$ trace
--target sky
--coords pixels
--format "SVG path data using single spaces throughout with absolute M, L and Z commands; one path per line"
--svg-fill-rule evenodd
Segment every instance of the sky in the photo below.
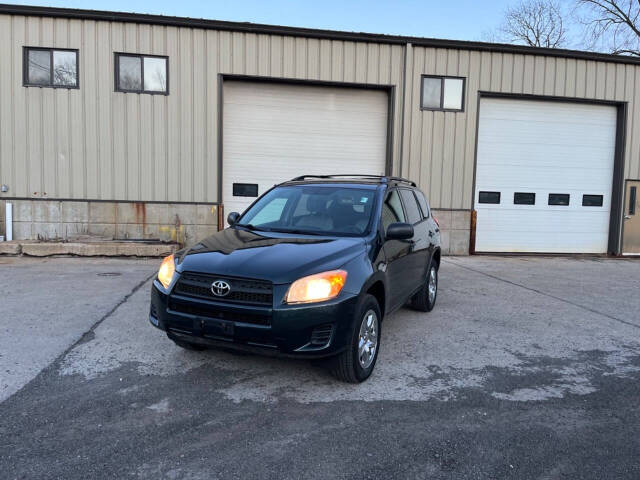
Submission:
M 329 0 L 179 0 L 95 0 L 91 1 L 67 0 L 4 1 L 6 3 L 131 12 L 282 25 L 337 30 L 465 40 L 484 40 L 484 34 L 498 25 L 507 6 L 517 4 L 518 0 Z

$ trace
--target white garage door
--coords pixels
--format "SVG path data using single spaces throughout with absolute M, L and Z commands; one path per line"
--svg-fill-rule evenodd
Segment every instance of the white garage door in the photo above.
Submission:
M 241 212 L 256 199 L 250 195 L 256 193 L 261 195 L 275 184 L 303 174 L 368 174 L 385 175 L 388 97 L 385 91 L 361 89 L 227 81 L 223 88 L 223 199 L 226 212 L 236 211 Z
M 616 107 L 584 104 L 504 99 L 482 99 L 480 106 L 477 159 L 475 206 L 477 211 L 476 252 L 607 253 L 616 129 Z

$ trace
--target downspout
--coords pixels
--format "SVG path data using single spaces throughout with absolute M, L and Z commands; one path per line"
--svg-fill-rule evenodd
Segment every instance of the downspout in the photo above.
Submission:
M 403 162 L 405 138 L 404 134 L 405 132 L 405 113 L 407 108 L 406 103 L 407 75 L 408 58 L 410 50 L 412 52 L 412 44 L 408 42 L 405 46 L 404 52 L 403 71 L 403 79 L 402 102 L 402 108 L 400 132 L 400 151 L 397 175 L 399 176 L 403 176 Z
M 7 202 L 5 206 L 5 241 L 13 241 L 12 222 L 12 203 Z

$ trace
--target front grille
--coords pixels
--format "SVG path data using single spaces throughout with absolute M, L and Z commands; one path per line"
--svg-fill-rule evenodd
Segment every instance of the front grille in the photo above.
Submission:
M 328 325 L 324 325 L 314 328 L 311 335 L 311 339 L 310 343 L 315 346 L 323 346 L 328 344 L 331 338 L 333 326 L 329 324 Z
M 271 283 L 266 281 L 193 273 L 184 271 L 181 275 L 175 287 L 174 292 L 178 294 L 193 297 L 224 302 L 271 306 L 273 293 Z M 214 295 L 211 290 L 212 283 L 217 280 L 222 280 L 228 283 L 231 288 L 230 293 L 226 296 L 222 297 Z
M 270 315 L 265 315 L 233 311 L 225 311 L 218 309 L 214 306 L 191 304 L 185 304 L 169 301 L 169 309 L 176 312 L 185 313 L 191 315 L 245 323 L 269 326 L 271 323 L 271 319 Z

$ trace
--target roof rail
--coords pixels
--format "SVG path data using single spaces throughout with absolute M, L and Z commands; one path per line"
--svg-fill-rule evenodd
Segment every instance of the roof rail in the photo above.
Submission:
M 302 181 L 306 179 L 314 179 L 312 178 L 320 179 L 347 178 L 377 179 L 382 183 L 386 183 L 389 181 L 393 181 L 407 183 L 416 188 L 416 183 L 410 180 L 401 177 L 389 176 L 372 175 L 360 174 L 334 174 L 332 175 L 304 175 L 296 177 L 289 181 Z

